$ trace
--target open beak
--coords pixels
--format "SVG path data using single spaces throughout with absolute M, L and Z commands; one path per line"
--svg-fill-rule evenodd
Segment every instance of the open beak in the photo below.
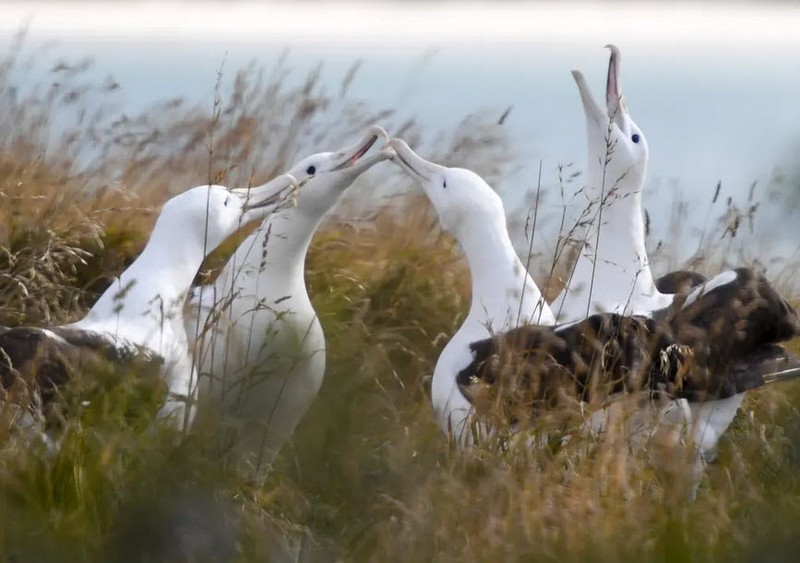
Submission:
M 627 110 L 622 91 L 620 79 L 620 51 L 614 44 L 605 45 L 610 51 L 610 55 L 607 80 L 606 89 L 606 103 L 609 118 L 613 121 L 617 121 L 620 126 L 618 119 L 620 120 L 627 114 Z
M 422 181 L 429 181 L 436 172 L 443 170 L 442 166 L 430 162 L 420 157 L 402 140 L 398 138 L 394 138 L 389 141 L 388 148 L 394 151 L 396 155 L 395 161 L 405 170 L 415 178 Z
M 383 139 L 384 143 L 389 142 L 389 136 L 383 128 L 378 126 L 372 126 L 362 140 L 355 144 L 339 151 L 335 157 L 335 161 L 341 159 L 339 163 L 333 167 L 330 171 L 335 171 L 340 170 L 354 166 L 370 149 L 379 139 Z M 384 159 L 389 157 L 387 155 Z
M 283 174 L 260 186 L 247 189 L 237 189 L 231 190 L 245 201 L 242 207 L 243 214 L 255 210 L 262 210 L 266 214 L 286 208 L 292 207 L 296 204 L 295 197 L 298 186 L 297 180 L 291 174 Z
M 582 72 L 578 70 L 573 70 L 572 75 L 577 85 L 587 119 L 591 120 L 598 124 L 607 124 L 607 117 L 606 113 L 597 103 L 592 96 L 585 78 Z
M 378 162 L 391 158 L 391 154 L 387 152 L 385 148 L 381 151 L 367 158 L 362 158 L 379 139 L 383 139 L 384 143 L 388 143 L 389 137 L 385 130 L 379 126 L 372 126 L 358 143 L 338 151 L 333 155 L 334 162 L 339 162 L 330 169 L 315 175 L 307 177 L 300 182 L 299 187 L 301 187 L 318 176 L 333 172 L 346 170 L 353 179 Z

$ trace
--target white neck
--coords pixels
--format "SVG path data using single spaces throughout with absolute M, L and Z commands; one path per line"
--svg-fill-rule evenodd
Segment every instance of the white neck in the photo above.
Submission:
M 433 375 L 431 399 L 443 430 L 454 434 L 457 441 L 465 445 L 470 435 L 465 426 L 471 405 L 457 387 L 455 376 L 471 362 L 469 346 L 472 342 L 488 337 L 492 334 L 529 323 L 551 325 L 555 320 L 541 293 L 515 252 L 504 224 L 484 222 L 473 222 L 467 232 L 457 237 L 469 263 L 472 286 L 472 299 L 469 313 L 463 324 L 442 352 Z
M 606 179 L 606 183 L 610 185 L 602 189 L 603 204 L 599 207 L 587 230 L 586 239 L 566 288 L 553 303 L 552 307 L 560 322 L 576 320 L 598 312 L 615 312 L 633 314 L 645 314 L 668 305 L 672 298 L 659 292 L 655 286 L 645 245 L 645 231 L 641 202 L 641 183 L 634 187 L 624 184 L 625 179 L 618 181 Z M 593 172 L 590 186 L 603 186 L 602 172 Z M 601 188 L 590 189 L 597 201 L 601 201 Z
M 314 234 L 323 217 L 309 218 L 296 208 L 273 214 L 253 233 L 240 245 L 234 255 L 228 262 L 216 283 L 217 298 L 230 294 L 231 290 L 239 291 L 241 295 L 269 301 L 282 298 L 300 291 L 305 295 L 304 265 L 307 252 Z
M 494 332 L 503 331 L 524 324 L 552 324 L 554 320 L 538 287 L 528 274 L 513 247 L 505 225 L 487 223 L 472 223 L 467 233 L 459 236 L 459 241 L 469 263 L 472 287 L 472 297 L 468 319 L 486 325 Z

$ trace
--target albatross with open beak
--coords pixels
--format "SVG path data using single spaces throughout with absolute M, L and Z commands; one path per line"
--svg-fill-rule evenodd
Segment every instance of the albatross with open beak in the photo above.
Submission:
M 375 143 L 389 138 L 383 129 L 376 126 L 369 129 L 359 142 L 337 151 L 315 154 L 300 161 L 289 170 L 301 183 L 296 207 L 270 217 L 240 245 L 213 285 L 196 289 L 188 307 L 195 313 L 188 317 L 187 331 L 198 338 L 196 357 L 201 379 L 201 389 L 208 392 L 201 404 L 200 416 L 205 412 L 224 427 L 226 441 L 232 445 L 240 456 L 261 469 L 266 469 L 283 444 L 289 439 L 320 389 L 325 369 L 325 340 L 321 325 L 307 293 L 305 279 L 305 259 L 312 237 L 327 214 L 337 203 L 350 185 L 365 171 L 390 156 L 384 149 L 366 158 Z
M 722 273 L 694 288 L 685 300 L 658 291 L 652 275 L 645 243 L 645 231 L 641 199 L 646 175 L 649 151 L 645 136 L 630 115 L 621 84 L 619 48 L 609 44 L 610 56 L 606 86 L 606 108 L 596 103 L 581 72 L 573 71 L 586 118 L 588 153 L 586 192 L 595 203 L 595 213 L 576 263 L 563 291 L 550 305 L 560 322 L 578 321 L 596 313 L 614 313 L 686 320 L 687 316 L 682 309 L 690 304 L 696 310 L 698 300 L 703 303 L 705 321 L 711 323 L 715 314 L 720 319 L 736 315 L 763 321 L 750 324 L 744 332 L 748 336 L 707 333 L 709 339 L 742 338 L 741 345 L 735 352 L 754 361 L 752 382 L 740 387 L 732 383 L 723 386 L 727 391 L 709 388 L 690 403 L 694 440 L 704 457 L 713 455 L 718 439 L 731 422 L 747 390 L 774 368 L 773 362 L 785 356 L 780 348 L 771 346 L 792 335 L 796 329 L 796 316 L 790 306 L 780 297 L 762 274 L 743 268 Z M 689 285 L 701 279 L 685 273 L 677 273 L 673 286 Z M 738 310 L 742 302 L 752 302 L 762 316 L 747 316 L 751 312 Z M 728 375 L 718 374 L 707 382 L 711 387 Z M 783 326 L 787 330 L 775 332 L 774 326 Z M 787 370 L 793 361 L 783 360 Z

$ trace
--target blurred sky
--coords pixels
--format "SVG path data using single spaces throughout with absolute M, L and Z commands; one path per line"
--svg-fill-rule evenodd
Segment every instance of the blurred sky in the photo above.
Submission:
M 502 182 L 501 191 L 511 208 L 525 205 L 524 194 L 534 183 L 540 157 L 544 162 L 544 183 L 554 183 L 558 163 L 574 162 L 582 167 L 586 158 L 582 108 L 569 69 L 582 68 L 598 97 L 603 93 L 608 56 L 602 47 L 612 41 L 623 50 L 622 78 L 631 113 L 646 135 L 651 149 L 650 188 L 645 197 L 656 231 L 665 227 L 667 214 L 658 211 L 676 185 L 698 206 L 696 216 L 704 219 L 716 182 L 722 180 L 725 192 L 743 199 L 753 180 L 765 185 L 776 167 L 796 166 L 800 149 L 800 6 L 794 3 L 739 2 L 735 3 L 556 2 L 383 2 L 361 3 L 307 1 L 298 3 L 198 2 L 0 2 L 0 47 L 27 21 L 31 46 L 53 39 L 59 41 L 52 57 L 92 55 L 99 78 L 112 74 L 121 85 L 122 106 L 131 111 L 143 109 L 156 100 L 180 96 L 201 102 L 211 101 L 217 71 L 224 57 L 229 74 L 254 59 L 270 65 L 288 47 L 297 80 L 320 61 L 325 61 L 325 76 L 334 90 L 353 61 L 364 61 L 349 93 L 379 108 L 394 107 L 404 116 L 416 116 L 433 130 L 452 128 L 467 114 L 486 108 L 498 113 L 513 105 L 506 123 L 525 164 L 522 170 Z

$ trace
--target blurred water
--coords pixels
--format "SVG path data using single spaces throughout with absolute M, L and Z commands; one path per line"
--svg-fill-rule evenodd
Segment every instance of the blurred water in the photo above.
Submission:
M 0 21 L 0 41 L 4 46 L 26 16 L 30 16 L 29 46 L 55 39 L 59 45 L 40 61 L 43 72 L 54 58 L 92 55 L 96 76 L 113 75 L 121 85 L 120 108 L 133 112 L 165 98 L 181 97 L 210 104 L 217 71 L 223 59 L 230 75 L 253 59 L 271 65 L 287 47 L 294 79 L 301 80 L 307 71 L 324 60 L 324 80 L 335 89 L 354 60 L 364 61 L 349 93 L 377 108 L 394 107 L 401 115 L 414 116 L 433 130 L 453 128 L 467 114 L 487 108 L 500 116 L 505 108 L 514 106 L 505 122 L 522 166 L 503 180 L 500 189 L 510 209 L 525 208 L 542 159 L 545 185 L 555 184 L 557 164 L 585 162 L 583 113 L 569 69 L 582 68 L 598 97 L 603 94 L 608 54 L 601 47 L 611 41 L 623 49 L 623 82 L 631 113 L 646 135 L 651 149 L 650 184 L 645 199 L 656 236 L 665 236 L 668 214 L 665 208 L 677 189 L 694 205 L 689 214 L 689 225 L 702 226 L 717 181 L 722 181 L 724 193 L 743 201 L 753 181 L 766 186 L 776 168 L 796 172 L 800 145 L 800 9 L 793 6 L 717 5 L 708 9 L 674 4 L 664 8 L 639 3 L 558 7 L 554 4 L 381 4 L 368 7 L 330 2 L 257 7 L 228 3 L 195 5 L 177 4 L 161 8 L 124 5 L 84 4 L 67 9 L 68 3 L 12 5 Z M 793 221 L 774 244 L 777 253 L 796 249 L 799 221 Z

